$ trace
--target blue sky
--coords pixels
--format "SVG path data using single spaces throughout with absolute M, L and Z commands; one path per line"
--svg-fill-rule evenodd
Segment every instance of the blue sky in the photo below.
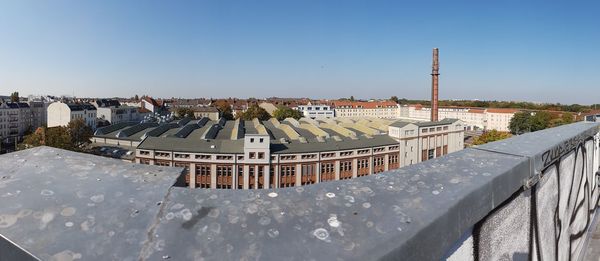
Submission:
M 600 86 L 597 79 L 600 41 L 600 1 L 323 1 L 298 0 L 256 1 L 130 1 L 0 0 L 0 95 L 16 90 L 23 94 L 43 94 L 109 97 L 116 96 L 128 97 L 145 94 L 157 97 L 294 97 L 333 98 L 354 96 L 358 98 L 385 98 L 393 96 L 428 100 L 430 93 L 431 48 L 440 47 L 440 99 L 519 100 L 587 104 L 600 102 Z

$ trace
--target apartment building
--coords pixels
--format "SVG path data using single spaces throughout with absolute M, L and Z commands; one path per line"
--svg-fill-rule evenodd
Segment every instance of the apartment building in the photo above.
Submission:
M 472 108 L 450 107 L 440 107 L 438 114 L 440 119 L 448 118 L 461 120 L 465 124 L 466 130 L 488 130 L 509 131 L 508 127 L 511 119 L 520 110 L 514 109 L 490 108 Z M 431 109 L 420 105 L 409 105 L 407 106 L 401 106 L 399 115 L 404 118 L 420 120 L 430 120 Z
M 28 130 L 32 130 L 33 126 L 31 108 L 30 110 L 29 104 L 20 102 L 5 102 L 0 105 L 0 141 L 10 138 L 18 137 L 22 137 L 24 133 Z
M 297 110 L 302 112 L 304 117 L 313 119 L 322 118 L 331 118 L 335 117 L 335 111 L 328 105 L 314 105 L 309 102 L 307 105 L 300 105 L 295 108 Z
M 89 103 L 74 103 L 54 102 L 49 105 L 47 110 L 48 116 L 48 127 L 67 126 L 70 121 L 77 119 L 83 119 L 85 123 L 93 129 L 97 128 L 96 127 L 97 110 L 96 107 Z
M 399 105 L 392 101 L 382 101 L 366 102 L 344 101 L 335 101 L 334 103 L 335 117 L 371 117 L 389 119 L 394 119 L 399 117 Z
M 97 108 L 96 117 L 100 119 L 108 121 L 111 124 L 115 124 L 123 122 L 142 121 L 144 114 L 140 113 L 139 108 L 131 106 L 123 105 L 117 100 L 107 99 L 98 99 L 91 104 Z

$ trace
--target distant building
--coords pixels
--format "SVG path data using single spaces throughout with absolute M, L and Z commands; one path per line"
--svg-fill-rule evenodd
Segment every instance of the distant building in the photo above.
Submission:
M 392 101 L 378 101 L 368 102 L 346 101 L 335 101 L 334 104 L 336 117 L 371 117 L 389 119 L 393 119 L 398 118 L 399 114 L 399 105 Z
M 104 99 L 99 99 L 92 103 L 96 107 L 97 111 L 97 118 L 108 121 L 111 124 L 116 124 L 121 122 L 142 121 L 143 117 L 139 110 L 141 108 L 130 106 L 122 106 L 118 100 Z
M 77 119 L 83 119 L 85 123 L 93 129 L 95 129 L 96 125 L 97 109 L 92 104 L 86 103 L 72 103 L 54 102 L 48 106 L 48 127 L 67 126 L 70 121 Z
M 476 108 L 454 107 L 440 107 L 438 114 L 439 120 L 447 118 L 458 119 L 464 122 L 466 130 L 488 130 L 509 131 L 508 127 L 511 119 L 520 110 L 507 108 Z M 400 106 L 400 116 L 404 118 L 419 120 L 429 120 L 432 109 L 419 105 Z
M 159 112 L 162 110 L 162 106 L 154 99 L 150 97 L 143 97 L 141 101 L 141 107 L 150 111 L 154 113 Z
M 192 109 L 194 113 L 194 117 L 197 118 L 207 117 L 211 120 L 215 121 L 219 120 L 220 116 L 219 111 L 214 107 L 193 107 Z
M 32 129 L 32 115 L 30 107 L 27 103 L 17 102 L 5 102 L 0 105 L 0 142 L 8 138 L 22 137 L 25 132 Z
M 328 105 L 312 105 L 310 102 L 306 105 L 301 105 L 295 108 L 297 109 L 297 110 L 302 112 L 304 117 L 313 119 L 322 118 L 331 118 L 335 117 L 335 111 Z
M 50 103 L 50 102 L 43 100 L 30 100 L 27 102 L 30 108 L 32 120 L 31 119 L 32 130 L 34 130 L 38 128 L 38 127 L 42 127 L 47 126 L 47 109 Z

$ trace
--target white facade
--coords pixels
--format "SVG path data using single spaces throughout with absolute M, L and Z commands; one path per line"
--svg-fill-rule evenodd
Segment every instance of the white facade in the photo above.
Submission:
M 370 117 L 390 119 L 394 119 L 399 118 L 400 114 L 400 106 L 394 102 L 354 102 L 340 101 L 335 103 L 335 117 Z
M 124 106 L 118 107 L 97 107 L 97 116 L 98 118 L 106 120 L 112 124 L 116 124 L 122 122 L 141 121 L 142 119 L 138 111 L 138 107 Z
M 389 135 L 399 141 L 400 145 L 400 157 L 399 159 L 400 167 L 406 166 L 442 156 L 460 150 L 464 149 L 464 123 L 459 120 L 451 120 L 447 119 L 436 123 L 427 122 L 423 123 L 403 123 L 399 125 L 393 124 L 389 126 Z
M 318 118 L 331 118 L 335 117 L 335 113 L 334 110 L 332 110 L 330 106 L 326 105 L 313 105 L 309 103 L 308 105 L 300 105 L 295 109 L 302 112 L 304 117 L 313 119 Z
M 514 109 L 486 108 L 446 108 L 440 108 L 438 114 L 440 120 L 448 118 L 453 119 L 458 119 L 464 122 L 467 130 L 478 130 L 476 129 L 488 130 L 509 131 L 509 124 L 511 119 L 518 110 Z M 421 120 L 430 120 L 431 109 L 420 106 L 402 106 L 400 115 L 405 118 Z
M 77 119 L 83 119 L 85 123 L 93 129 L 97 128 L 96 127 L 96 122 L 97 110 L 93 105 L 89 104 L 75 104 L 59 102 L 54 102 L 48 106 L 48 127 L 67 126 L 70 121 Z

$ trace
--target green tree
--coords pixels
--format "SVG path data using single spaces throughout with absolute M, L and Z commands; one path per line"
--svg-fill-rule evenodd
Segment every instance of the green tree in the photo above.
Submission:
M 25 145 L 25 148 L 34 147 L 45 145 L 45 136 L 46 128 L 40 127 L 36 129 L 34 133 L 24 136 L 23 144 Z
M 574 122 L 574 117 L 572 113 L 566 112 L 562 114 L 561 117 L 562 124 L 569 124 Z
M 287 118 L 293 118 L 297 120 L 303 117 L 303 116 L 302 112 L 283 106 L 279 106 L 278 109 L 273 112 L 273 117 L 274 117 L 280 121 L 281 121 Z
M 399 100 L 397 96 L 391 96 L 390 100 L 396 103 L 399 103 Z
M 239 118 L 243 120 L 252 120 L 255 118 L 257 118 L 262 121 L 270 119 L 270 114 L 264 109 L 255 104 L 250 107 L 244 112 L 239 115 Z
M 536 131 L 545 129 L 549 127 L 552 119 L 552 115 L 550 113 L 543 111 L 539 111 L 529 118 L 530 131 Z
M 92 129 L 87 125 L 83 119 L 75 119 L 68 123 L 67 127 L 69 136 L 70 136 L 72 145 L 77 148 L 81 147 L 81 146 L 89 143 L 93 133 Z
M 45 132 L 45 145 L 62 149 L 70 150 L 74 150 L 75 147 L 70 136 L 68 128 L 62 126 L 47 128 Z
M 139 101 L 139 96 L 136 94 L 134 97 L 135 102 L 136 101 Z
M 529 119 L 531 118 L 531 114 L 528 112 L 517 112 L 510 121 L 509 125 L 509 129 L 511 133 L 515 135 L 519 135 L 530 131 L 531 128 Z
M 11 102 L 19 102 L 19 92 L 12 92 L 10 96 Z
M 354 96 L 350 96 L 349 100 L 351 101 L 355 101 L 355 100 Z
M 186 118 L 186 117 L 194 119 L 195 117 L 193 109 L 189 108 L 181 107 L 177 107 L 175 110 L 175 116 L 180 119 L 182 118 Z
M 479 145 L 504 139 L 509 138 L 513 135 L 507 132 L 501 132 L 496 130 L 492 130 L 484 133 L 480 136 L 475 138 L 473 144 L 475 145 Z

